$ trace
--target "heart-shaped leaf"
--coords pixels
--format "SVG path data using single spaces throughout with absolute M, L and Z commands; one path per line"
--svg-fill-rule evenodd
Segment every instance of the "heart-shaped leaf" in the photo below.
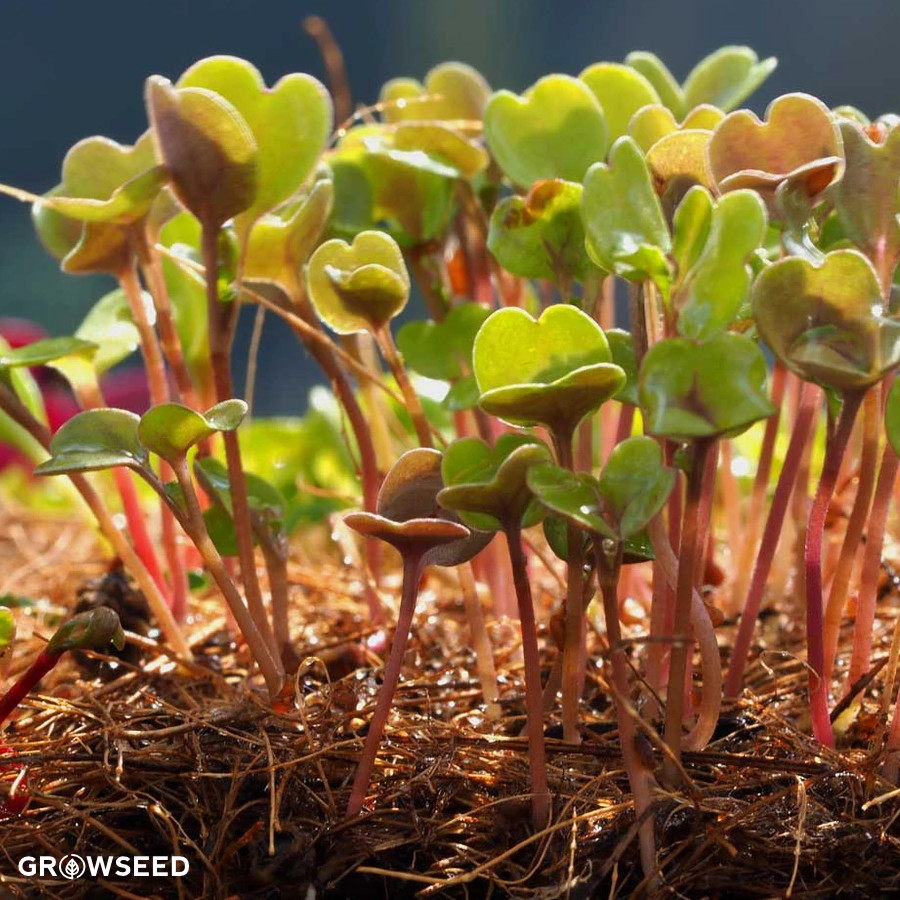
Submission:
M 90 310 L 75 333 L 75 337 L 97 344 L 97 350 L 93 358 L 93 369 L 99 376 L 126 358 L 138 348 L 140 341 L 139 334 L 133 320 L 130 306 L 123 290 L 117 289 L 102 297 Z M 150 294 L 144 294 L 143 298 L 149 321 L 153 322 L 156 316 Z
M 765 207 L 758 195 L 751 191 L 738 191 L 727 194 L 713 204 L 704 190 L 697 186 L 690 193 L 702 193 L 711 205 L 708 229 L 704 229 L 702 248 L 688 269 L 679 272 L 679 278 L 672 291 L 671 304 L 678 312 L 677 329 L 682 336 L 698 340 L 707 340 L 727 328 L 749 297 L 751 274 L 749 258 L 760 247 L 767 225 Z M 697 248 L 683 249 L 685 243 L 678 247 L 683 260 L 697 255 Z M 691 236 L 695 235 L 696 217 L 685 216 L 685 225 Z M 686 197 L 684 202 L 691 210 L 695 204 Z
M 97 136 L 84 139 L 75 144 L 67 153 L 62 166 L 62 182 L 40 202 L 71 219 L 122 225 L 128 225 L 146 216 L 169 176 L 164 166 L 158 165 L 151 136 L 148 131 L 133 146 L 124 146 L 105 137 Z
M 665 504 L 675 482 L 675 471 L 663 465 L 661 448 L 657 442 L 642 436 L 627 439 L 615 447 L 598 479 L 583 473 L 574 473 L 553 465 L 538 465 L 528 472 L 528 485 L 540 502 L 550 510 L 593 534 L 623 540 L 638 535 Z
M 698 129 L 676 130 L 656 142 L 646 154 L 646 161 L 654 181 L 656 192 L 660 196 L 663 209 L 669 219 L 689 189 L 698 185 L 710 190 L 714 190 L 714 182 L 707 161 L 707 151 L 712 132 Z
M 231 399 L 217 404 L 202 414 L 181 404 L 172 402 L 158 404 L 150 408 L 140 420 L 138 435 L 144 447 L 171 463 L 181 460 L 192 446 L 220 431 L 232 431 L 238 428 L 247 412 L 247 405 L 243 400 Z
M 309 297 L 319 317 L 336 333 L 343 334 L 380 330 L 405 307 L 409 295 L 410 282 L 401 252 L 395 241 L 381 232 L 369 231 L 358 234 L 351 244 L 339 239 L 328 240 L 318 248 L 310 259 L 306 272 Z
M 400 150 L 393 146 L 391 133 L 383 126 L 366 125 L 350 129 L 328 160 L 334 181 L 334 208 L 330 224 L 332 232 L 352 238 L 362 231 L 376 228 L 386 231 L 404 246 L 417 245 L 438 238 L 448 226 L 453 209 L 454 182 L 462 175 L 455 167 L 420 150 Z
M 579 77 L 591 90 L 599 102 L 608 128 L 609 137 L 612 142 L 627 132 L 629 123 L 636 112 L 647 105 L 660 103 L 660 98 L 650 81 L 633 68 L 626 65 L 605 62 L 592 65 L 581 72 Z
M 856 250 L 837 250 L 827 254 L 819 265 L 798 257 L 781 260 L 763 270 L 754 283 L 752 294 L 754 315 L 760 334 L 777 357 L 788 367 L 803 377 L 840 390 L 864 388 L 875 383 L 900 362 L 900 322 L 880 315 L 882 296 L 877 276 L 869 260 Z
M 503 171 L 516 184 L 527 187 L 536 181 L 556 178 L 580 183 L 590 165 L 605 158 L 609 143 L 609 130 L 600 105 L 593 93 L 582 81 L 563 75 L 551 75 L 541 79 L 521 96 L 505 90 L 499 91 L 492 96 L 484 112 L 484 131 L 489 148 Z
M 750 187 L 758 191 L 765 201 L 772 218 L 784 219 L 785 212 L 776 201 L 776 192 L 783 183 L 813 204 L 830 185 L 839 178 L 843 168 L 841 136 L 830 110 L 819 100 L 806 94 L 797 93 L 780 96 L 767 107 L 765 122 L 761 122 L 751 111 L 743 110 L 729 114 L 715 130 L 709 145 L 709 162 L 714 177 L 721 192 Z
M 702 103 L 714 105 L 727 112 L 733 109 L 754 92 L 777 66 L 777 59 L 772 57 L 759 61 L 757 54 L 747 46 L 726 46 L 707 56 L 696 65 L 684 82 L 683 89 L 686 107 L 690 109 Z
M 876 141 L 871 138 L 864 127 L 852 121 L 845 120 L 840 123 L 845 159 L 844 176 L 834 189 L 835 206 L 840 223 L 846 235 L 881 271 L 893 272 L 900 256 L 900 225 L 897 220 L 898 206 L 896 192 L 900 176 L 900 127 L 895 126 L 886 132 L 881 140 Z
M 117 650 L 123 650 L 125 643 L 125 636 L 117 613 L 109 607 L 98 608 L 77 614 L 62 625 L 50 639 L 44 651 L 46 655 L 55 656 L 71 650 L 103 650 L 110 642 Z
M 499 263 L 512 274 L 527 278 L 542 278 L 554 280 L 562 286 L 570 284 L 572 280 L 583 281 L 589 263 L 584 246 L 584 229 L 581 217 L 582 185 L 556 179 L 535 182 L 525 197 L 511 196 L 499 201 L 491 217 L 488 238 L 488 247 Z
M 451 443 L 444 453 L 442 472 L 445 487 L 437 496 L 441 505 L 458 513 L 463 522 L 473 528 L 488 531 L 502 530 L 510 521 L 525 528 L 535 524 L 542 518 L 542 510 L 532 503 L 533 498 L 526 484 L 526 475 L 531 466 L 551 461 L 550 452 L 544 444 L 527 435 L 506 434 L 500 436 L 492 449 L 479 438 L 463 438 Z
M 654 86 L 662 101 L 676 116 L 681 117 L 689 110 L 701 104 L 714 105 L 727 112 L 736 107 L 754 91 L 776 67 L 777 61 L 773 56 L 760 62 L 754 51 L 747 47 L 737 46 L 726 46 L 707 56 L 693 68 L 682 88 L 659 57 L 644 51 L 636 51 L 626 56 L 626 63 L 639 72 Z
M 205 228 L 218 229 L 225 221 L 254 207 L 258 190 L 258 148 L 250 128 L 232 104 L 217 94 L 202 88 L 174 88 L 168 80 L 157 75 L 147 81 L 146 102 L 159 154 L 170 171 L 175 190 L 180 200 Z
M 770 416 L 774 411 L 766 391 L 766 363 L 761 350 L 751 339 L 743 335 L 723 333 L 706 342 L 700 343 L 681 338 L 664 339 L 655 344 L 645 356 L 640 371 L 639 392 L 646 433 L 685 441 L 741 432 L 758 420 Z
M 52 437 L 49 448 L 50 458 L 35 469 L 35 475 L 50 475 L 89 471 L 124 466 L 139 470 L 147 466 L 149 454 L 138 438 L 139 417 L 125 410 L 113 409 L 97 409 L 81 412 L 63 424 Z
M 332 129 L 333 112 L 329 94 L 321 83 L 310 75 L 294 73 L 284 76 L 271 88 L 267 88 L 259 70 L 244 60 L 229 56 L 214 56 L 196 62 L 178 79 L 177 88 L 203 89 L 213 92 L 231 105 L 247 125 L 256 145 L 256 192 L 251 206 L 243 212 L 237 231 L 242 234 L 261 215 L 273 209 L 291 196 L 310 174 L 327 143 Z
M 653 53 L 645 51 L 635 51 L 628 54 L 625 63 L 643 76 L 653 87 L 658 96 L 661 103 L 673 114 L 679 118 L 683 117 L 686 111 L 683 92 L 679 84 L 663 61 Z
M 625 383 L 625 373 L 611 362 L 611 354 L 604 332 L 593 319 L 572 305 L 555 305 L 546 309 L 537 321 L 519 308 L 506 308 L 494 312 L 481 327 L 473 346 L 473 366 L 481 395 L 480 404 L 485 410 L 514 424 L 525 425 L 543 424 L 561 434 L 575 427 L 582 418 L 616 393 Z
M 302 270 L 323 233 L 333 205 L 333 183 L 329 178 L 316 181 L 309 193 L 286 218 L 276 215 L 267 215 L 258 220 L 250 233 L 244 267 L 244 278 L 249 282 L 260 282 L 276 284 L 292 298 L 296 298 L 302 291 Z
M 491 311 L 486 307 L 473 303 L 464 303 L 452 308 L 443 322 L 411 322 L 404 325 L 397 333 L 397 343 L 407 366 L 422 375 L 431 378 L 443 380 L 456 380 L 471 371 L 472 349 L 476 334 Z
M 284 497 L 280 490 L 268 481 L 251 472 L 245 472 L 248 502 L 251 510 L 264 516 L 271 523 L 280 525 L 285 516 L 287 505 Z M 194 471 L 202 481 L 204 489 L 213 494 L 218 502 L 227 512 L 231 511 L 231 494 L 227 468 L 224 464 L 214 457 L 196 458 L 193 465 Z
M 465 376 L 451 386 L 442 403 L 444 408 L 452 412 L 472 409 L 478 405 L 480 394 L 475 376 L 473 374 Z
M 666 284 L 670 276 L 667 258 L 671 242 L 665 219 L 653 186 L 652 177 L 642 153 L 633 139 L 624 136 L 616 142 L 611 151 L 608 165 L 601 163 L 592 166 L 585 177 L 582 207 L 588 253 L 595 263 L 608 271 L 629 279 L 640 280 L 651 278 L 658 283 Z
M 433 122 L 409 122 L 395 126 L 392 135 L 392 143 L 395 150 L 411 152 L 421 151 L 452 166 L 463 178 L 472 179 L 485 170 L 490 162 L 489 156 L 481 145 L 453 128 Z
M 674 485 L 676 476 L 675 470 L 664 466 L 661 447 L 656 441 L 644 436 L 635 436 L 620 442 L 611 452 L 598 480 L 598 487 L 608 514 L 616 526 L 620 537 L 626 538 L 638 535 L 665 504 Z
M 398 78 L 386 83 L 381 92 L 380 101 L 384 105 L 383 116 L 386 122 L 438 120 L 455 120 L 480 122 L 491 91 L 487 81 L 473 68 L 460 62 L 447 62 L 434 67 L 426 75 L 424 85 L 411 78 Z
M 75 337 L 59 337 L 40 340 L 13 350 L 0 351 L 0 373 L 5 369 L 34 367 L 48 365 L 60 371 L 75 388 L 83 384 L 96 385 L 94 361 L 98 350 L 98 344 Z
M 679 125 L 670 109 L 658 104 L 641 108 L 632 118 L 628 127 L 628 133 L 646 154 L 658 141 L 679 130 L 696 130 L 713 131 L 726 115 L 718 108 L 708 105 L 702 105 L 690 111 Z
M 355 529 L 393 544 L 402 552 L 412 550 L 423 553 L 422 565 L 456 566 L 470 559 L 488 544 L 493 535 L 489 532 L 471 531 L 459 521 L 458 517 L 438 504 L 437 495 L 443 487 L 441 471 L 442 457 L 439 452 L 424 447 L 405 452 L 389 471 L 381 487 L 376 505 L 377 515 L 357 513 L 345 517 L 345 522 Z
M 43 246 L 60 261 L 62 270 L 71 274 L 83 274 L 106 273 L 118 276 L 133 264 L 133 247 L 125 229 L 115 224 L 103 222 L 83 222 L 61 214 L 41 199 L 32 206 L 32 219 L 37 234 Z M 48 193 L 47 198 L 54 197 L 58 188 Z
M 590 533 L 614 539 L 617 535 L 614 525 L 604 517 L 604 505 L 597 479 L 586 473 L 576 473 L 552 464 L 543 464 L 532 467 L 527 474 L 527 486 L 537 499 L 545 508 Z
M 0 381 L 7 386 L 37 420 L 44 424 L 48 421 L 40 387 L 31 373 L 26 369 L 18 368 L 6 369 L 0 368 Z M 2 441 L 12 443 L 11 435 L 16 434 L 16 446 L 20 443 L 25 432 L 18 426 L 4 413 L 0 419 Z M 5 353 L 11 349 L 9 343 L 0 334 L 0 352 Z

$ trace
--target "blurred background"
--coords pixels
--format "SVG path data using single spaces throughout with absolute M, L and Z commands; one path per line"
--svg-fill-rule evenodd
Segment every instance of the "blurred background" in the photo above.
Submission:
M 813 93 L 829 105 L 854 104 L 871 116 L 900 109 L 897 68 L 900 3 L 891 0 L 673 0 L 327 0 L 161 0 L 140 4 L 111 0 L 0 0 L 0 181 L 41 194 L 57 184 L 63 155 L 76 140 L 98 133 L 129 144 L 147 127 L 141 94 L 146 77 L 157 72 L 174 80 L 198 58 L 217 53 L 240 55 L 256 65 L 270 84 L 289 71 L 303 71 L 325 78 L 317 49 L 300 25 L 306 14 L 324 15 L 343 50 L 355 103 L 374 103 L 385 80 L 402 75 L 420 79 L 437 62 L 456 58 L 478 68 L 493 86 L 521 91 L 542 75 L 555 71 L 576 74 L 594 61 L 621 61 L 630 50 L 653 50 L 681 81 L 697 60 L 725 43 L 748 44 L 761 56 L 778 56 L 779 67 L 748 104 L 760 114 L 775 96 L 792 90 Z M 0 196 L 0 317 L 23 316 L 40 322 L 52 335 L 70 333 L 96 299 L 113 287 L 112 279 L 64 276 L 33 235 L 28 206 Z M 268 317 L 260 363 L 255 411 L 265 414 L 301 413 L 315 376 L 312 366 L 299 364 L 300 352 L 292 334 Z M 250 322 L 244 321 L 237 353 L 244 354 Z

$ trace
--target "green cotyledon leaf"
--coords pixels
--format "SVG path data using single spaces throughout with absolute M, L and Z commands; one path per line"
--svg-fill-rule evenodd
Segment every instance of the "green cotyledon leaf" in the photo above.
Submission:
M 520 96 L 505 90 L 494 93 L 487 105 L 484 115 L 484 131 L 488 146 L 504 173 L 516 184 L 527 187 L 536 181 L 556 178 L 580 183 L 591 164 L 604 159 L 609 145 L 609 129 L 599 103 L 590 88 L 580 80 L 563 75 L 550 75 L 541 79 Z
M 652 279 L 665 288 L 671 276 L 667 256 L 671 248 L 671 238 L 644 156 L 632 138 L 624 137 L 618 140 L 611 150 L 608 164 L 598 163 L 590 168 L 585 177 L 582 201 L 582 210 L 588 254 L 595 263 L 606 271 L 634 280 Z
M 526 425 L 541 423 L 555 429 L 567 430 L 617 392 L 625 384 L 625 373 L 611 361 L 611 353 L 603 330 L 590 317 L 574 306 L 556 305 L 548 307 L 537 321 L 523 310 L 511 308 L 495 311 L 483 324 L 475 340 L 473 351 L 473 367 L 481 394 L 480 405 L 487 411 L 515 424 Z
M 749 337 L 725 332 L 703 343 L 681 338 L 662 339 L 650 349 L 642 362 L 639 379 L 640 404 L 646 433 L 684 441 L 739 433 L 760 419 L 770 416 L 774 411 L 766 391 L 766 363 L 761 350 Z
M 805 378 L 839 390 L 864 388 L 875 383 L 900 362 L 900 322 L 881 313 L 882 296 L 878 278 L 870 261 L 857 250 L 842 249 L 829 252 L 818 265 L 799 257 L 788 258 L 771 264 L 758 275 L 753 285 L 752 298 L 754 315 L 760 335 L 776 356 L 790 369 Z
M 493 448 L 478 438 L 463 438 L 451 443 L 444 453 L 442 472 L 445 487 L 438 495 L 438 502 L 457 513 L 466 524 L 473 528 L 490 531 L 501 530 L 510 520 L 525 528 L 535 524 L 542 518 L 542 510 L 535 504 L 526 483 L 526 475 L 531 466 L 550 461 L 550 451 L 543 443 L 527 435 L 505 434 L 498 438 Z
M 358 234 L 351 244 L 339 239 L 333 239 L 322 244 L 311 257 L 307 267 L 306 275 L 309 297 L 319 317 L 337 334 L 348 334 L 363 331 L 374 331 L 383 327 L 406 306 L 410 290 L 410 282 L 401 251 L 393 239 L 381 232 L 367 231 Z

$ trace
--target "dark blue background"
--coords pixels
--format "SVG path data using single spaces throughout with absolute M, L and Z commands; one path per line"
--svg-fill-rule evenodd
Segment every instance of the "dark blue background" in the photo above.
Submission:
M 900 5 L 894 0 L 747 0 L 444 0 L 338 0 L 310 5 L 289 0 L 161 0 L 140 3 L 119 0 L 0 0 L 0 181 L 43 193 L 58 181 L 61 158 L 77 139 L 99 133 L 130 144 L 146 126 L 141 94 L 145 77 L 156 72 L 174 79 L 196 59 L 214 53 L 231 53 L 253 61 L 270 83 L 288 71 L 307 71 L 323 78 L 318 52 L 301 28 L 302 17 L 313 12 L 326 16 L 344 51 L 355 102 L 374 102 L 381 84 L 395 75 L 422 77 L 435 62 L 457 58 L 478 67 L 493 86 L 520 90 L 551 70 L 575 74 L 593 61 L 622 59 L 632 49 L 657 52 L 681 80 L 698 59 L 725 43 L 742 43 L 779 58 L 779 67 L 750 103 L 759 113 L 777 94 L 798 90 L 814 93 L 830 105 L 853 103 L 872 115 L 898 108 L 898 48 Z M 0 315 L 23 315 L 39 320 L 57 334 L 73 328 L 93 301 L 112 286 L 107 279 L 64 277 L 34 239 L 26 206 L 0 197 Z M 259 411 L 297 412 L 303 408 L 311 374 L 287 353 L 294 340 L 270 322 L 260 369 Z

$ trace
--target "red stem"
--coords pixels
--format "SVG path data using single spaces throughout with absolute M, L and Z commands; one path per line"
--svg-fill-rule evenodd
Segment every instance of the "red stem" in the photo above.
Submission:
M 752 489 L 745 529 L 745 539 L 740 550 L 736 546 L 731 549 L 737 562 L 732 597 L 734 608 L 739 609 L 747 590 L 747 578 L 756 547 L 766 500 L 785 390 L 788 371 L 782 363 L 776 360 L 773 370 L 771 385 L 771 401 L 776 411 L 767 419 Z
M 671 635 L 674 641 L 671 651 L 665 722 L 665 741 L 672 752 L 674 760 L 667 758 L 664 765 L 665 777 L 669 784 L 676 784 L 678 777 L 678 767 L 674 762 L 680 762 L 684 703 L 684 691 L 690 635 L 690 619 L 692 596 L 695 585 L 698 542 L 700 537 L 702 515 L 701 510 L 707 458 L 715 441 L 711 439 L 700 439 L 695 442 L 691 469 L 688 477 L 680 547 L 674 621 Z
M 256 568 L 246 480 L 243 470 L 239 440 L 236 431 L 227 431 L 223 433 L 233 517 L 237 539 L 242 580 L 249 610 L 272 656 L 279 657 L 269 619 L 264 606 Z M 218 229 L 203 226 L 201 239 L 206 281 L 210 352 L 217 403 L 233 398 L 230 353 L 237 298 L 230 304 L 222 303 L 218 296 Z
M 823 673 L 826 679 L 831 680 L 838 643 L 841 618 L 843 613 L 853 569 L 867 524 L 877 470 L 879 437 L 881 430 L 881 414 L 880 391 L 870 389 L 865 398 L 863 412 L 863 440 L 856 494 L 844 536 L 838 562 L 832 582 L 825 610 L 824 635 L 825 652 Z
M 810 383 L 804 381 L 801 387 L 800 408 L 794 424 L 789 444 L 766 522 L 733 650 L 725 687 L 726 697 L 737 697 L 741 690 L 747 658 L 763 594 L 774 558 L 784 521 L 813 421 L 818 393 Z
M 636 745 L 637 732 L 628 701 L 630 691 L 629 680 L 629 668 L 623 644 L 618 613 L 617 589 L 623 551 L 622 543 L 618 542 L 614 561 L 608 561 L 601 548 L 600 536 L 594 535 L 594 541 L 609 649 L 618 729 L 622 756 L 634 799 L 635 817 L 643 822 L 639 829 L 640 856 L 645 877 L 650 877 L 656 868 L 656 860 L 653 817 L 645 814 L 651 805 L 650 772 L 642 763 Z
M 582 645 L 585 640 L 583 594 L 583 556 L 582 531 L 570 522 L 567 528 L 567 591 L 565 603 L 565 633 L 561 687 L 562 691 L 562 711 L 564 740 L 569 743 L 580 743 L 580 737 L 578 728 L 579 708 L 579 691 L 582 656 Z M 553 434 L 560 466 L 574 472 L 572 445 L 572 432 Z
M 358 765 L 347 807 L 347 816 L 355 816 L 362 810 L 378 751 L 389 715 L 395 691 L 397 686 L 410 633 L 418 592 L 418 587 L 423 568 L 420 555 L 403 554 L 403 580 L 398 620 L 375 711 L 371 720 L 362 755 Z
M 886 444 L 882 458 L 873 502 L 866 529 L 866 540 L 854 630 L 852 655 L 848 676 L 848 685 L 855 683 L 868 669 L 871 655 L 872 637 L 879 578 L 888 513 L 892 498 L 892 490 L 900 464 L 900 460 L 890 444 Z
M 147 530 L 144 515 L 131 473 L 123 467 L 113 468 L 113 474 L 122 503 L 128 529 L 135 551 L 161 592 L 172 606 L 172 599 L 158 562 L 153 544 Z
M 828 710 L 828 681 L 824 672 L 824 640 L 821 562 L 825 520 L 845 450 L 865 391 L 846 392 L 837 424 L 831 438 L 827 443 L 825 457 L 816 494 L 809 515 L 805 547 L 806 600 L 809 695 L 814 737 L 821 743 L 830 747 L 834 747 L 834 736 Z
M 37 685 L 46 674 L 54 668 L 61 658 L 61 654 L 52 654 L 42 651 L 29 667 L 17 680 L 0 700 L 0 723 L 1 725 Z
M 547 776 L 546 753 L 544 740 L 539 657 L 533 599 L 526 569 L 526 561 L 522 546 L 520 524 L 511 521 L 506 527 L 511 565 L 518 603 L 521 627 L 522 645 L 525 673 L 526 713 L 530 783 L 532 795 L 532 818 L 534 827 L 539 830 L 547 826 L 550 813 L 550 796 Z

